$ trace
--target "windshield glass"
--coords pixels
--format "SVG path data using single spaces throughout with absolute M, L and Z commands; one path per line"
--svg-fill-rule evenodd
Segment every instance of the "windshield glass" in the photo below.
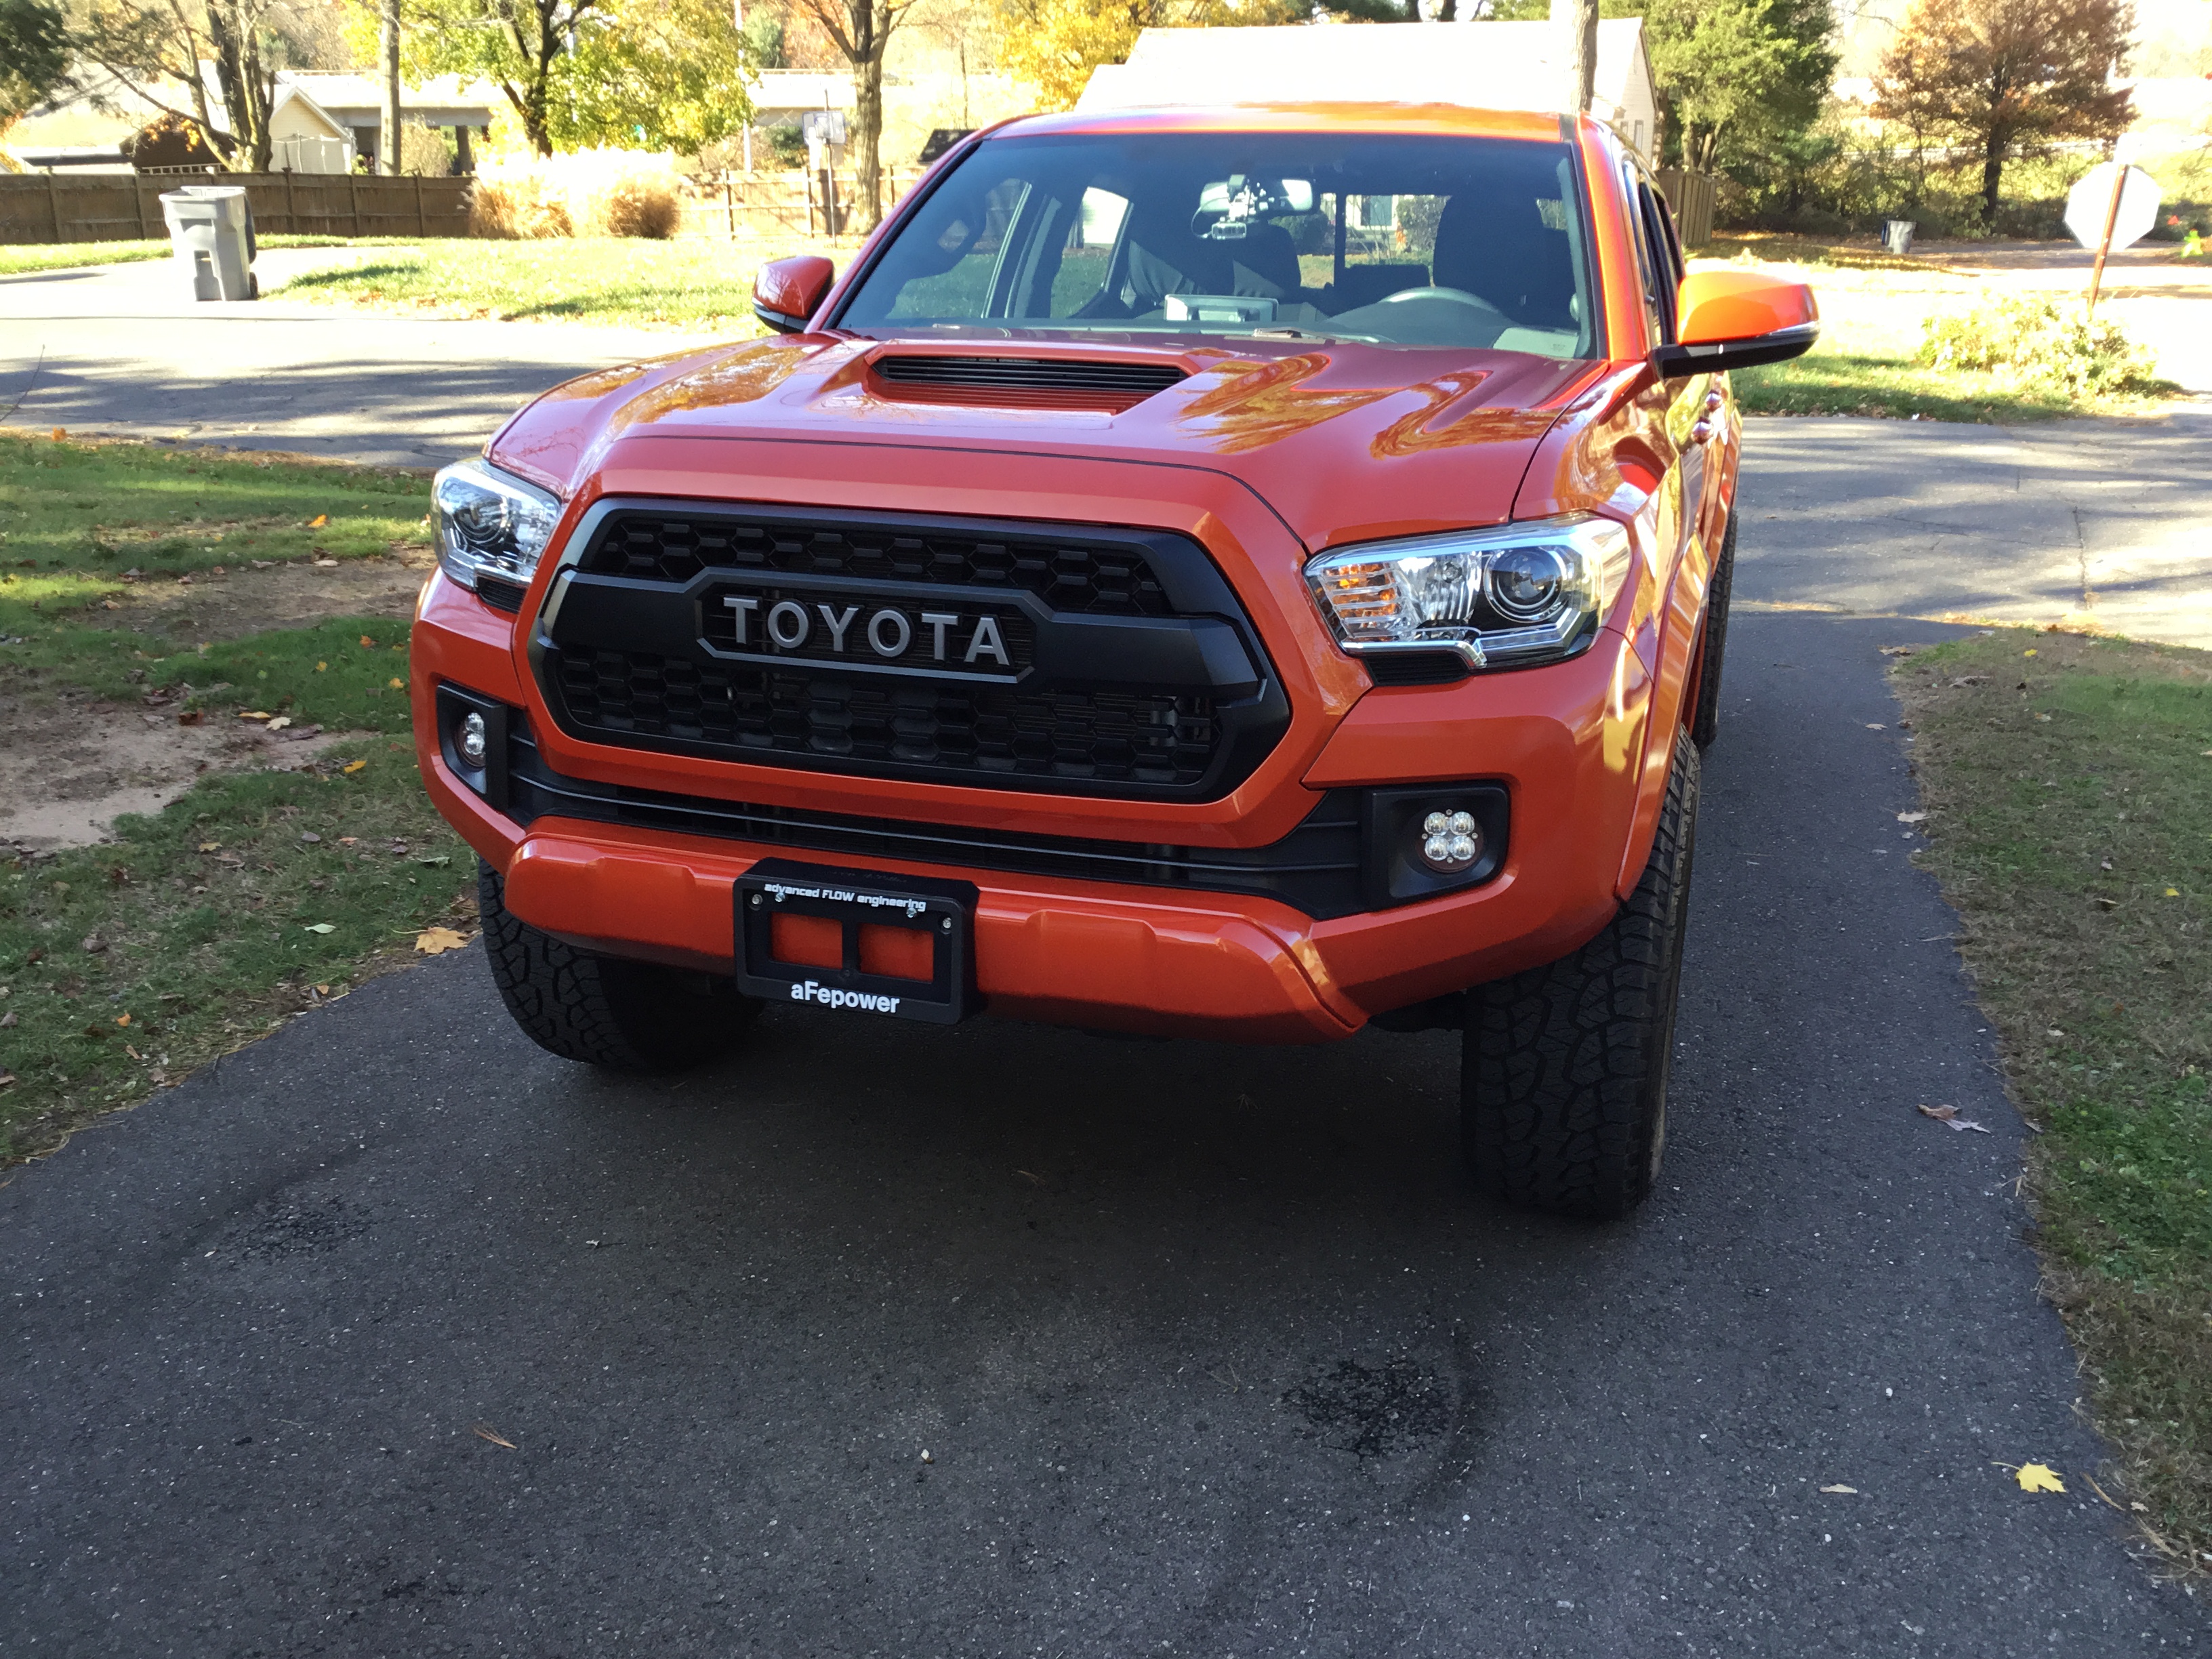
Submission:
M 986 141 L 940 185 L 891 244 L 836 320 L 844 329 L 892 333 L 967 331 L 1328 337 L 1408 346 L 1487 348 L 1571 358 L 1595 356 L 1584 224 L 1572 155 L 1567 144 L 1474 137 L 1326 133 L 1168 133 L 1018 137 Z

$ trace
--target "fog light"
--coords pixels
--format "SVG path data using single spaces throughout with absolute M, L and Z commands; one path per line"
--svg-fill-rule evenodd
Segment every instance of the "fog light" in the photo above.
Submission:
M 1481 830 L 1471 814 L 1464 811 L 1449 813 L 1433 811 L 1421 823 L 1419 854 L 1423 862 L 1440 874 L 1457 874 L 1471 867 L 1481 856 L 1483 843 Z
M 464 763 L 472 769 L 482 769 L 485 763 L 488 749 L 487 726 L 483 715 L 477 711 L 466 714 L 459 724 L 457 744 L 458 752 Z

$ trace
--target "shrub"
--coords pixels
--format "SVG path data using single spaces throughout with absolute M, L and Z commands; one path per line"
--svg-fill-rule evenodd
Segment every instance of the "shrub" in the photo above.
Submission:
M 2081 304 L 2043 296 L 1991 301 L 1964 314 L 1929 319 L 1917 355 L 1920 362 L 1937 368 L 1981 371 L 2019 383 L 2052 386 L 2075 398 L 2112 393 L 2149 392 L 2157 387 L 2151 356 L 2111 319 L 2093 317 Z
M 681 222 L 681 201 L 672 159 L 665 155 L 602 149 L 546 158 L 525 154 L 488 159 L 481 168 L 472 200 L 471 234 L 501 239 L 592 235 L 665 239 L 674 235 Z

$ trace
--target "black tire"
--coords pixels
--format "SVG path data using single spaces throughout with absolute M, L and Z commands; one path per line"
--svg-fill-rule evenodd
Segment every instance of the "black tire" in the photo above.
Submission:
M 581 951 L 520 921 L 504 907 L 501 875 L 479 860 L 478 900 L 487 952 L 495 985 L 515 1022 L 540 1046 L 562 1058 L 619 1071 L 653 1073 L 681 1070 L 714 1058 L 732 1047 L 759 1013 L 759 1003 L 708 975 Z
M 1468 992 L 1462 1063 L 1462 1145 L 1470 1173 L 1482 1190 L 1523 1207 L 1592 1219 L 1618 1218 L 1643 1200 L 1655 1180 L 1665 1145 L 1666 1107 L 1698 799 L 1698 756 L 1686 734 L 1680 734 L 1650 860 L 1633 895 L 1604 930 L 1569 957 Z
M 1731 511 L 1719 556 L 1715 563 L 1708 592 L 1701 672 L 1689 728 L 1692 739 L 1701 752 L 1710 747 L 1717 736 L 1736 539 L 1737 514 Z

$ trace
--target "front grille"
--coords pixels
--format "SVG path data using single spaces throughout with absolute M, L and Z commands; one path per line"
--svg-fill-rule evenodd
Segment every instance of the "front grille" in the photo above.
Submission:
M 615 740 L 636 737 L 750 751 L 733 757 L 766 759 L 777 753 L 981 774 L 1006 779 L 1066 780 L 1188 787 L 1204 779 L 1219 734 L 1210 698 L 1109 692 L 1024 694 L 1005 686 L 796 672 L 743 664 L 708 664 L 640 653 L 569 651 L 561 654 L 558 682 L 571 721 L 588 733 Z
M 597 531 L 580 567 L 586 572 L 684 583 L 709 568 L 972 587 L 984 593 L 1012 590 L 1033 593 L 1058 612 L 1159 617 L 1172 614 L 1174 608 L 1144 553 L 1138 549 L 1066 544 L 1040 537 L 823 523 L 817 518 L 749 517 L 744 520 L 626 513 L 613 514 Z
M 1336 789 L 1324 795 L 1304 820 L 1281 840 L 1256 848 L 1224 849 L 1097 841 L 838 814 L 659 793 L 569 778 L 550 770 L 518 720 L 508 745 L 507 812 L 522 824 L 550 816 L 739 840 L 751 844 L 828 854 L 842 858 L 884 858 L 970 870 L 994 870 L 1091 880 L 1269 896 L 1319 920 L 1355 914 L 1369 908 L 1364 894 L 1360 791 Z
M 574 737 L 729 760 L 958 784 L 1146 799 L 1217 799 L 1249 776 L 1288 727 L 1289 704 L 1232 590 L 1197 543 L 1170 532 L 668 501 L 606 502 L 579 530 L 582 550 L 532 634 L 532 656 L 552 714 Z

